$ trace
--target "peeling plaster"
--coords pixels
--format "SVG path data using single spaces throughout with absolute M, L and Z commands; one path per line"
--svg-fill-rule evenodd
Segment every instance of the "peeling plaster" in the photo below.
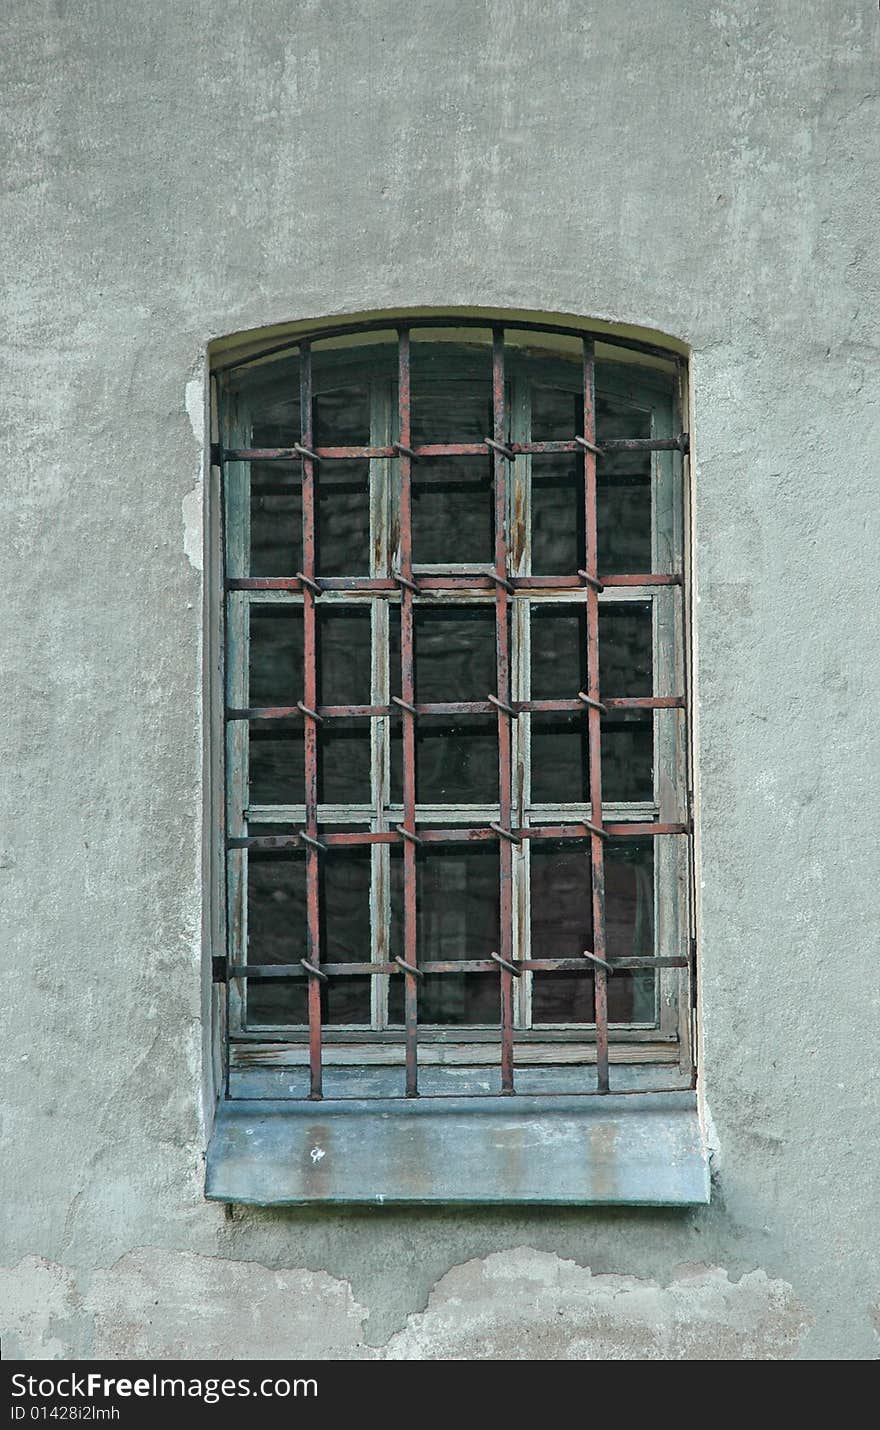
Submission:
M 557 1255 L 522 1246 L 456 1265 L 437 1282 L 423 1311 L 410 1315 L 404 1328 L 379 1347 L 365 1345 L 363 1331 L 368 1309 L 355 1299 L 349 1282 L 319 1270 L 269 1268 L 264 1265 L 159 1248 L 142 1248 L 125 1255 L 110 1268 L 92 1273 L 81 1299 L 70 1271 L 30 1256 L 0 1277 L 4 1322 L 2 1330 L 21 1358 L 75 1359 L 85 1334 L 91 1356 L 108 1359 L 206 1359 L 469 1360 L 790 1359 L 813 1320 L 788 1283 L 756 1270 L 733 1282 L 723 1267 L 698 1265 L 680 1268 L 666 1287 L 653 1280 L 618 1274 L 599 1275 Z
M 366 1310 L 355 1301 L 349 1284 L 324 1272 L 304 1269 L 273 1270 L 257 1263 L 233 1261 L 186 1252 L 141 1248 L 121 1258 L 114 1266 L 93 1276 L 84 1304 L 95 1317 L 95 1357 L 111 1359 L 168 1359 L 279 1360 L 289 1358 L 356 1359 Z
M 732 1283 L 723 1267 L 687 1267 L 666 1288 L 652 1280 L 614 1274 L 593 1276 L 590 1269 L 533 1248 L 522 1247 L 456 1266 L 436 1284 L 424 1312 L 413 1316 L 383 1349 L 383 1359 L 558 1359 L 591 1360 L 790 1359 L 813 1320 L 786 1283 L 757 1270 Z

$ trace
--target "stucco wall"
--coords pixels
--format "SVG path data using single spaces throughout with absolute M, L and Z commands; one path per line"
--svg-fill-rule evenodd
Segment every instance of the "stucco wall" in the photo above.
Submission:
M 262 0 L 258 3 L 7 0 L 0 97 L 10 149 L 0 228 L 4 365 L 3 837 L 0 861 L 5 977 L 2 1327 L 4 1355 L 437 1355 L 874 1357 L 877 1353 L 876 1072 L 878 914 L 876 552 L 880 548 L 877 209 L 880 180 L 880 18 L 875 0 L 614 0 L 448 0 Z M 275 322 L 411 304 L 537 309 L 638 324 L 674 334 L 693 347 L 704 1087 L 717 1150 L 714 1203 L 700 1212 L 226 1212 L 202 1201 L 202 995 L 200 429 L 203 356 L 216 336 Z

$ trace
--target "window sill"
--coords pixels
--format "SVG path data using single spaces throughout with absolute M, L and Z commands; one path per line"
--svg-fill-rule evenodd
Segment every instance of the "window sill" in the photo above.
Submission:
M 205 1195 L 209 1200 L 262 1206 L 430 1204 L 465 1204 L 687 1206 L 707 1204 L 710 1193 L 708 1159 L 700 1129 L 694 1091 L 603 1096 L 441 1096 L 410 1100 L 380 1097 L 305 1101 L 239 1098 L 220 1102 L 208 1152 Z

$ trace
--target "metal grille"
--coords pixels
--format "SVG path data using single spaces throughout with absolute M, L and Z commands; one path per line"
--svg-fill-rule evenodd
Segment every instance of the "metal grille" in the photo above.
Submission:
M 284 706 L 253 706 L 240 696 L 248 687 L 228 654 L 237 615 L 227 606 L 227 723 L 232 731 L 260 722 L 301 720 L 304 732 L 304 820 L 284 834 L 253 835 L 245 824 L 223 830 L 227 857 L 227 917 L 232 949 L 245 886 L 239 851 L 298 850 L 305 856 L 307 931 L 306 956 L 287 965 L 215 960 L 228 991 L 253 978 L 306 980 L 308 991 L 309 1096 L 321 1098 L 325 1041 L 321 990 L 329 981 L 353 978 L 402 979 L 404 991 L 405 1096 L 419 1095 L 419 987 L 426 975 L 491 974 L 499 979 L 501 1095 L 515 1093 L 515 988 L 524 973 L 588 973 L 593 979 L 597 1091 L 609 1092 L 608 978 L 619 969 L 690 970 L 691 951 L 609 959 L 606 940 L 605 850 L 613 841 L 689 839 L 690 829 L 686 790 L 677 792 L 684 819 L 614 822 L 602 807 L 602 722 L 616 711 L 685 709 L 685 692 L 603 698 L 600 686 L 599 611 L 603 590 L 682 586 L 682 570 L 634 574 L 600 573 L 597 530 L 597 457 L 616 451 L 687 451 L 687 435 L 596 441 L 595 341 L 582 335 L 582 430 L 572 439 L 515 442 L 508 438 L 505 329 L 532 325 L 506 324 L 492 328 L 492 430 L 482 441 L 411 445 L 411 322 L 397 327 L 398 382 L 397 439 L 382 445 L 316 445 L 312 338 L 299 340 L 301 440 L 288 447 L 239 447 L 218 443 L 213 453 L 223 489 L 231 464 L 294 463 L 302 491 L 302 566 L 294 576 L 230 576 L 229 541 L 222 531 L 224 589 L 229 600 L 237 593 L 296 593 L 303 605 L 303 698 Z M 417 939 L 417 860 L 423 847 L 460 842 L 496 845 L 499 858 L 500 943 L 478 960 L 420 960 Z M 326 577 L 316 570 L 316 512 L 323 462 L 396 462 L 399 476 L 397 564 L 383 575 Z M 333 962 L 324 957 L 319 903 L 323 861 L 329 850 L 364 847 L 399 847 L 403 864 L 403 954 L 360 962 Z M 484 571 L 423 572 L 414 568 L 412 510 L 413 466 L 436 458 L 483 457 L 491 460 L 494 521 L 494 560 Z M 402 731 L 403 817 L 391 826 L 329 831 L 319 823 L 319 730 L 337 721 L 398 721 Z M 468 825 L 418 822 L 416 795 L 416 730 L 421 717 L 493 715 L 497 726 L 498 818 Z M 509 530 L 511 472 L 517 457 L 568 453 L 582 465 L 584 505 L 582 562 L 568 574 L 548 576 L 514 573 Z M 317 626 L 322 602 L 337 591 L 400 608 L 400 695 L 365 704 L 319 704 Z M 569 841 L 589 854 L 593 942 L 576 957 L 519 957 L 517 948 L 513 865 L 520 851 L 531 841 Z M 495 688 L 477 701 L 419 701 L 414 668 L 414 608 L 457 594 L 491 595 L 495 619 Z M 560 823 L 515 822 L 513 746 L 517 721 L 525 714 L 580 714 L 586 725 L 589 772 L 588 815 Z M 563 699 L 516 699 L 511 673 L 511 613 L 530 596 L 579 592 L 585 609 L 587 683 Z M 233 782 L 237 747 L 233 741 L 226 754 Z M 229 523 L 229 485 L 220 507 Z M 227 1005 L 227 1039 L 236 1037 Z

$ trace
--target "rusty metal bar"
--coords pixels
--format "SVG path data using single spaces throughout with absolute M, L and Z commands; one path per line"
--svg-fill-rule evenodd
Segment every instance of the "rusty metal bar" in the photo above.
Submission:
M 493 437 L 486 442 L 492 454 L 494 489 L 494 565 L 496 645 L 496 695 L 488 698 L 497 708 L 499 793 L 500 820 L 493 830 L 499 837 L 500 895 L 500 947 L 497 958 L 500 976 L 501 1079 L 502 1095 L 514 1094 L 514 1009 L 512 949 L 513 915 L 512 844 L 520 841 L 512 831 L 512 740 L 511 721 L 517 717 L 511 705 L 508 600 L 509 589 L 507 539 L 508 515 L 508 472 L 515 453 L 506 441 L 506 409 L 504 328 L 494 327 L 492 337 Z
M 482 442 L 433 443 L 414 448 L 398 442 L 387 446 L 359 445 L 343 445 L 312 448 L 297 444 L 293 447 L 225 449 L 222 456 L 229 461 L 269 463 L 277 462 L 292 463 L 307 460 L 359 461 L 375 459 L 407 457 L 412 461 L 435 458 L 485 456 L 487 448 L 498 452 L 511 462 L 517 455 L 552 455 L 581 454 L 585 449 L 598 457 L 617 452 L 687 451 L 687 435 L 673 438 L 609 439 L 600 447 L 579 437 L 569 440 L 530 442 L 498 442 L 488 437 Z
M 559 713 L 580 711 L 585 705 L 598 708 L 602 714 L 614 710 L 662 709 L 683 708 L 685 704 L 684 696 L 620 697 L 594 703 L 584 692 L 579 692 L 576 699 L 514 701 L 502 704 L 491 694 L 486 702 L 436 702 L 411 705 L 394 696 L 390 705 L 318 706 L 316 711 L 304 710 L 303 705 L 271 707 L 229 707 L 226 712 L 227 721 L 252 720 L 270 722 L 281 719 L 300 718 L 307 714 L 321 722 L 326 720 L 377 717 L 395 715 L 400 708 L 417 715 L 470 714 L 493 714 L 499 709 L 514 718 L 522 712 Z
M 404 965 L 400 958 L 390 961 L 323 963 L 317 976 L 330 978 L 393 975 Z M 496 972 L 500 955 L 488 959 L 430 960 L 418 965 L 418 974 L 440 975 Z M 248 977 L 266 979 L 295 979 L 304 977 L 303 968 L 309 966 L 306 959 L 294 964 L 250 964 L 232 965 L 227 969 L 228 977 Z M 579 957 L 546 957 L 512 961 L 512 968 L 518 973 L 524 970 L 592 973 L 586 959 L 594 956 L 586 954 Z M 653 957 L 623 956 L 605 964 L 609 971 L 655 968 L 690 967 L 690 960 L 684 957 Z
M 494 574 L 451 572 L 447 574 L 420 574 L 418 582 L 409 582 L 410 588 L 421 597 L 436 592 L 490 590 L 499 582 Z M 338 592 L 360 594 L 398 596 L 403 579 L 398 576 L 393 578 L 325 577 L 314 583 L 320 592 Z M 501 583 L 511 594 L 583 589 L 583 579 L 578 576 L 511 576 Z M 295 577 L 264 577 L 228 578 L 225 588 L 230 591 L 274 591 L 299 594 L 303 586 L 301 578 Z M 682 585 L 682 575 L 677 573 L 652 573 L 636 574 L 602 575 L 598 580 L 602 587 L 640 587 Z
M 583 840 L 592 835 L 607 838 L 641 838 L 691 834 L 691 825 L 686 823 L 632 822 L 609 823 L 598 826 L 586 820 L 564 824 L 543 826 L 525 826 L 501 830 L 490 825 L 432 828 L 420 827 L 415 839 L 424 844 L 433 844 L 505 841 L 515 842 L 531 839 L 549 839 L 557 842 L 569 839 Z M 397 844 L 412 841 L 412 832 L 401 830 L 325 833 L 318 842 L 320 847 L 350 847 L 374 844 Z M 272 851 L 298 847 L 307 842 L 307 835 L 297 831 L 282 835 L 229 837 L 226 842 L 227 849 L 244 848 Z
M 415 781 L 415 716 L 413 602 L 415 593 L 412 564 L 411 372 L 409 330 L 402 327 L 398 332 L 398 373 L 399 513 L 399 569 L 395 578 L 401 589 L 400 647 L 401 651 L 401 686 L 404 825 L 409 832 L 415 833 L 416 788 Z M 400 963 L 404 973 L 404 1017 L 406 1040 L 405 1063 L 405 1090 L 407 1098 L 418 1096 L 418 969 L 416 893 L 417 849 L 413 840 L 400 836 L 403 840 L 404 886 L 404 956 Z
M 304 717 L 306 842 L 307 920 L 307 965 L 317 973 L 320 969 L 320 924 L 319 903 L 320 855 L 317 818 L 318 792 L 317 699 L 317 633 L 316 592 L 314 588 L 316 537 L 316 476 L 314 459 L 305 454 L 314 444 L 314 428 L 311 346 L 305 341 L 300 348 L 300 396 L 302 439 L 302 504 L 303 570 L 304 694 L 299 706 Z M 308 990 L 310 1096 L 316 1100 L 322 1097 L 321 1002 L 321 976 L 310 976 Z
M 587 624 L 587 695 L 592 703 L 587 708 L 590 800 L 591 812 L 591 852 L 593 947 L 595 958 L 594 996 L 597 1054 L 597 1083 L 600 1092 L 609 1091 L 607 982 L 605 922 L 604 843 L 606 833 L 602 825 L 601 740 L 601 711 L 595 707 L 601 701 L 599 671 L 599 605 L 596 454 L 592 447 L 596 440 L 594 343 L 586 340 L 583 345 L 583 426 L 584 450 L 585 550 L 584 567 L 579 573 L 587 582 L 586 608 Z

